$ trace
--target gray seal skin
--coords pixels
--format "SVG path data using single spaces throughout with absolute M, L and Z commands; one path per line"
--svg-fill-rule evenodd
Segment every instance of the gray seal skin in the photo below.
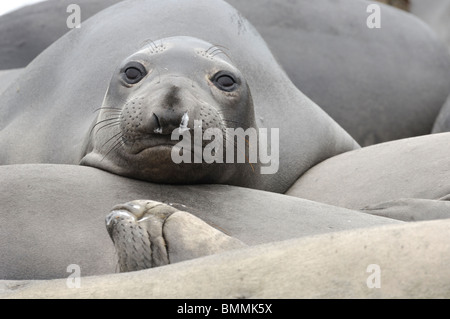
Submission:
M 171 216 L 172 221 L 180 220 L 184 222 L 167 230 L 165 238 L 171 248 L 184 247 L 177 252 L 178 258 L 187 259 L 204 254 L 205 245 L 200 245 L 178 238 L 179 234 L 191 234 L 182 238 L 196 239 L 200 229 L 207 236 L 208 250 L 215 249 L 210 236 L 219 233 L 210 229 L 211 225 L 223 233 L 249 246 L 277 241 L 347 230 L 403 223 L 393 219 L 376 216 L 274 193 L 226 185 L 167 185 L 150 183 L 115 175 L 95 168 L 76 165 L 27 164 L 0 166 L 0 212 L 0 279 L 11 280 L 68 278 L 67 265 L 74 264 L 80 265 L 82 277 L 112 273 L 118 270 L 115 248 L 105 228 L 105 216 L 119 204 L 121 209 L 126 208 L 125 203 L 139 199 L 150 199 L 188 213 L 191 217 Z M 192 220 L 192 216 L 203 221 L 199 228 Z
M 12 69 L 8 70 L 0 70 L 0 94 L 10 85 L 20 76 L 23 69 Z
M 67 278 L 43 281 L 0 281 L 0 297 L 7 298 L 201 298 L 371 298 L 449 298 L 450 272 L 450 244 L 448 240 L 450 229 L 450 220 L 440 220 L 352 230 L 307 237 L 255 246 L 157 268 L 134 272 L 81 278 L 81 287 L 77 289 L 67 289 Z M 373 286 L 377 275 L 370 266 L 380 265 L 379 289 Z
M 450 3 L 445 0 L 432 0 L 425 2 L 418 0 L 411 0 L 411 12 L 427 23 L 436 33 L 439 38 L 444 41 L 450 50 L 450 28 L 449 30 L 450 22 L 449 24 L 450 16 Z
M 407 221 L 446 218 L 450 218 L 450 203 L 448 199 L 450 192 L 449 180 L 450 176 L 449 153 L 450 133 L 436 134 L 379 144 L 343 154 L 329 159 L 317 165 L 305 174 L 288 190 L 286 194 L 350 209 L 360 210 L 374 214 L 396 218 Z
M 114 203 L 125 203 L 138 198 L 150 198 L 167 204 L 182 203 L 185 210 L 208 223 L 222 228 L 231 236 L 249 245 L 341 230 L 392 223 L 397 221 L 283 195 L 223 185 L 178 186 L 147 183 L 122 177 L 89 167 L 74 165 L 32 165 L 0 166 L 2 206 L 0 239 L 4 278 L 46 278 L 67 277 L 67 264 L 80 263 L 84 275 L 114 271 L 114 251 L 104 227 L 104 216 Z M 91 112 L 101 106 L 104 91 L 111 76 L 110 71 L 117 63 L 137 50 L 124 48 L 123 44 L 141 32 L 150 15 L 140 1 L 125 3 L 102 13 L 95 27 L 86 23 L 84 31 L 74 32 L 57 42 L 28 67 L 27 79 L 21 78 L 16 82 L 36 93 L 43 89 L 47 96 L 15 92 L 18 101 L 30 114 L 12 108 L 12 89 L 7 89 L 5 115 L 1 120 L 2 135 L 11 137 L 18 127 L 33 143 L 25 143 L 22 154 L 20 145 L 4 143 L 5 151 L 1 156 L 22 162 L 47 159 L 71 161 L 80 150 L 95 114 Z M 404 260 L 418 260 L 417 242 L 431 246 L 441 242 L 439 249 L 427 250 L 420 246 L 422 251 L 427 253 L 425 260 L 440 260 L 441 255 L 447 256 L 448 246 L 442 238 L 449 228 L 433 224 L 420 224 L 388 230 L 379 227 L 373 231 L 360 230 L 341 236 L 334 234 L 305 238 L 312 246 L 301 240 L 279 245 L 258 247 L 254 250 L 238 250 L 230 255 L 221 255 L 205 268 L 215 276 L 221 265 L 230 265 L 234 277 L 220 276 L 220 286 L 240 287 L 237 296 L 253 296 L 268 289 L 271 296 L 292 291 L 288 284 L 297 283 L 297 275 L 309 274 L 308 270 L 318 270 L 311 278 L 317 279 L 331 273 L 324 284 L 332 290 L 336 277 L 348 281 L 342 269 L 364 274 L 367 263 L 352 268 L 355 259 L 365 256 L 364 262 L 392 261 L 392 256 L 399 257 L 398 250 L 384 244 L 401 237 L 394 247 L 401 247 Z M 275 116 L 264 119 L 287 125 L 298 145 L 290 141 L 293 154 L 283 154 L 288 164 L 285 173 L 303 171 L 329 155 L 330 149 L 336 150 L 335 142 L 354 145 L 318 107 L 298 93 L 275 64 L 258 37 L 249 36 L 253 29 L 221 2 L 206 1 L 201 4 L 207 12 L 200 18 L 179 1 L 176 7 L 183 16 L 171 16 L 166 3 L 151 3 L 157 17 L 177 22 L 185 33 L 184 16 L 200 25 L 189 35 L 217 45 L 214 34 L 205 35 L 205 22 L 239 21 L 228 29 L 233 38 L 221 29 L 221 45 L 234 44 L 247 50 L 228 52 L 247 80 L 253 96 L 257 122 L 259 114 L 273 115 L 287 113 L 282 121 Z M 189 274 L 198 264 L 179 263 L 150 273 L 158 275 L 176 269 L 165 278 L 174 278 L 173 274 Z M 297 265 L 304 265 L 306 272 L 282 271 L 288 277 L 268 276 L 277 265 L 289 265 L 294 255 Z M 448 267 L 437 262 L 429 268 L 427 263 L 410 266 L 414 270 L 426 270 L 445 276 Z M 159 282 L 151 289 L 166 288 L 174 295 L 183 289 L 170 282 Z M 378 239 L 376 246 L 383 258 L 372 261 L 373 254 L 366 249 L 374 239 Z M 179 36 L 174 32 L 159 30 L 158 39 Z M 112 290 L 100 280 L 108 277 L 96 277 L 98 288 Z M 365 280 L 358 277 L 357 286 L 367 292 Z M 208 276 L 206 282 L 196 281 L 200 287 L 212 287 Z M 135 17 L 138 27 L 125 22 L 129 16 Z M 282 93 L 275 95 L 280 104 L 274 103 L 273 93 L 290 92 L 289 99 Z M 38 125 L 35 118 L 44 111 L 46 115 Z M 17 288 L 28 283 L 14 282 L 8 287 Z M 310 288 L 318 282 L 307 281 L 302 286 Z M 64 65 L 71 77 L 59 72 Z M 271 91 L 272 87 L 283 87 L 285 91 Z M 91 94 L 95 89 L 102 88 L 102 94 Z M 192 287 L 187 281 L 180 281 L 181 286 Z M 266 95 L 256 88 L 263 84 Z M 272 286 L 260 287 L 268 279 Z M 260 62 L 265 62 L 266 69 L 262 73 Z M 435 291 L 426 286 L 430 281 L 425 281 L 425 291 Z M 112 278 L 140 278 L 137 271 L 136 276 Z M 27 128 L 38 136 L 27 135 Z M 317 258 L 318 251 L 327 258 Z M 215 293 L 224 291 L 212 286 Z M 80 76 L 84 81 L 72 81 Z M 297 108 L 289 103 L 293 98 Z M 10 283 L 0 282 L 0 288 Z M 405 284 L 415 283 L 416 277 Z M 81 88 L 87 96 L 80 96 Z M 330 264 L 330 255 L 336 256 Z M 257 52 L 264 56 L 260 61 Z M 39 108 L 37 113 L 32 106 Z M 275 104 L 276 110 L 270 111 Z M 290 184 L 289 178 L 284 185 Z
M 299 0 L 295 1 L 258 1 L 256 6 L 249 1 L 230 1 L 254 24 L 292 80 L 301 91 L 319 105 L 363 146 L 430 133 L 437 115 L 450 91 L 450 59 L 447 48 L 439 41 L 431 28 L 411 14 L 376 2 L 360 1 L 336 1 L 332 0 L 318 1 Z M 381 6 L 381 29 L 369 29 L 365 23 L 369 15 L 366 10 L 370 2 Z
M 446 102 L 443 106 L 434 124 L 433 128 L 432 133 L 438 133 L 449 132 L 450 130 L 450 94 Z
M 98 110 L 102 105 L 114 71 L 119 63 L 141 49 L 148 41 L 176 37 L 180 35 L 201 40 L 212 45 L 221 46 L 248 84 L 253 103 L 257 128 L 279 129 L 279 163 L 273 163 L 279 168 L 275 174 L 261 175 L 262 181 L 257 187 L 264 190 L 282 193 L 286 191 L 296 179 L 311 167 L 325 159 L 359 147 L 357 143 L 333 120 L 321 109 L 294 86 L 277 62 L 258 33 L 241 14 L 225 2 L 197 2 L 183 1 L 176 4 L 157 1 L 125 1 L 103 11 L 85 22 L 82 28 L 75 29 L 58 40 L 27 67 L 26 75 L 15 81 L 20 87 L 19 91 L 10 87 L 4 91 L 1 101 L 2 116 L 0 120 L 0 146 L 3 150 L 0 155 L 0 164 L 43 163 L 66 164 L 79 164 L 86 151 L 85 146 Z M 165 70 L 162 64 L 158 70 L 162 83 L 165 75 L 178 70 Z M 121 171 L 112 166 L 107 168 L 110 172 L 120 174 Z M 226 115 L 225 119 L 236 119 L 235 115 Z M 119 91 L 110 90 L 108 98 Z M 21 143 L 11 143 L 20 136 Z M 128 23 L 132 15 L 134 23 Z M 168 25 L 167 21 L 177 21 Z M 199 94 L 205 90 L 199 88 Z M 205 28 L 209 20 L 210 26 Z
M 226 162 L 227 150 L 235 153 L 240 151 L 237 147 L 238 142 L 245 145 L 244 153 L 248 154 L 251 147 L 258 149 L 257 138 L 253 141 L 243 136 L 236 141 L 227 128 L 256 129 L 253 101 L 247 82 L 241 73 L 219 47 L 198 39 L 183 36 L 156 40 L 124 60 L 115 71 L 99 114 L 89 134 L 90 144 L 80 164 L 100 168 L 120 175 L 158 183 L 219 183 L 257 188 L 259 184 L 260 169 L 258 163 L 237 163 L 238 154 L 234 154 L 232 163 Z M 195 129 L 203 135 L 207 129 L 217 129 L 222 136 L 222 140 L 216 141 L 222 144 L 221 150 L 224 156 L 217 150 L 222 163 L 208 163 L 202 158 L 199 163 L 195 163 Z M 175 163 L 172 158 L 173 148 L 178 148 L 179 138 L 172 139 L 172 133 L 182 129 L 190 136 L 191 163 Z M 203 140 L 201 144 L 197 143 L 202 155 L 205 147 L 212 140 Z M 201 130 L 193 124 L 202 123 Z M 130 79 L 128 73 L 135 77 Z
M 107 7 L 119 2 L 121 0 L 50 0 L 24 7 L 4 15 L 0 17 L 0 30 L 2 30 L 2 36 L 0 39 L 0 69 L 9 69 L 26 67 L 33 59 L 60 37 L 69 31 L 66 22 L 70 13 L 67 13 L 67 7 L 71 4 L 79 4 L 81 11 L 81 17 L 82 21 Z
M 302 92 L 320 106 L 363 146 L 386 141 L 430 133 L 435 119 L 447 96 L 450 92 L 450 60 L 446 48 L 436 37 L 431 29 L 412 15 L 381 4 L 382 25 L 381 29 L 368 29 L 366 23 L 368 2 L 360 0 L 337 1 L 331 0 L 313 1 L 229 0 L 230 4 L 236 8 L 254 25 L 292 81 Z M 117 3 L 117 0 L 63 0 L 57 0 L 36 4 L 0 18 L 0 30 L 6 30 L 0 41 L 0 68 L 25 66 L 47 46 L 69 31 L 65 20 L 69 14 L 64 11 L 69 3 L 78 3 L 81 8 L 83 25 L 89 17 L 100 10 Z M 163 34 L 156 34 L 152 40 L 160 39 Z

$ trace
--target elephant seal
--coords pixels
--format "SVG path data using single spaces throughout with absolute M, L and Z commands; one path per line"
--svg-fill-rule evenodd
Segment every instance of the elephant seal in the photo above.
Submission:
M 420 221 L 450 218 L 450 165 L 448 160 L 450 153 L 447 146 L 450 142 L 450 133 L 444 133 L 412 138 L 380 144 L 345 153 L 326 160 L 307 171 L 285 194 L 291 196 L 323 203 L 336 207 L 340 207 L 373 215 L 404 221 Z M 197 244 L 206 255 L 210 252 L 225 251 L 231 249 L 226 246 L 231 240 L 223 236 L 217 238 L 212 228 L 209 232 L 207 226 L 199 226 L 203 234 L 208 234 L 207 245 Z M 122 234 L 118 243 L 130 238 L 135 238 L 134 243 L 148 237 L 156 237 L 160 233 L 164 233 L 168 239 L 179 233 L 163 226 L 157 229 L 148 229 L 144 235 L 125 232 L 127 235 Z M 173 252 L 174 260 L 182 255 L 185 260 L 200 256 L 200 251 L 191 249 L 192 240 L 181 239 L 195 237 L 184 235 L 174 240 L 184 253 L 180 254 L 179 250 Z M 137 258 L 133 255 L 133 261 L 143 265 L 140 258 L 159 260 L 150 254 L 144 252 Z M 146 206 L 140 202 L 122 206 L 133 216 L 133 205 Z M 116 245 L 118 254 L 124 251 L 123 245 Z M 131 225 L 139 225 L 139 218 L 134 218 Z M 190 219 L 186 218 L 184 225 L 190 225 Z M 166 208 L 169 214 L 173 213 L 173 208 Z M 173 253 L 167 248 L 166 254 L 169 256 Z M 154 218 L 161 220 L 155 213 Z M 142 247 L 151 247 L 147 244 Z M 138 270 L 143 268 L 133 268 Z
M 450 82 L 450 63 L 447 51 L 427 25 L 412 15 L 381 4 L 382 28 L 370 30 L 365 23 L 370 14 L 366 11 L 369 4 L 364 0 L 336 1 L 332 0 L 312 1 L 305 0 L 287 1 L 255 0 L 227 0 L 234 7 L 254 25 L 292 81 L 301 91 L 323 109 L 348 132 L 362 146 L 430 133 L 433 123 L 449 92 Z M 81 6 L 83 28 L 87 25 L 89 17 L 118 2 L 117 0 L 50 0 L 46 2 L 27 7 L 0 18 L 0 28 L 4 35 L 0 40 L 0 68 L 24 67 L 48 46 L 70 30 L 66 27 L 66 7 L 73 2 Z M 154 40 L 168 35 L 161 33 L 148 36 Z M 110 60 L 109 65 L 116 65 L 117 61 Z M 122 60 L 129 52 L 117 58 Z M 415 7 L 417 0 L 412 3 L 413 12 Z
M 450 165 L 448 160 L 450 153 L 447 146 L 450 142 L 450 133 L 442 133 L 384 143 L 368 147 L 331 158 L 317 165 L 306 173 L 290 188 L 286 194 L 350 209 L 361 210 L 368 213 L 398 218 L 407 221 L 450 217 L 450 203 L 447 198 L 450 193 Z
M 272 181 L 266 185 L 267 189 L 282 191 L 303 173 L 324 159 L 357 147 L 354 141 L 311 101 L 295 89 L 255 31 L 236 11 L 219 1 L 201 1 L 202 13 L 198 12 L 197 1 L 169 2 L 145 1 L 128 1 L 105 11 L 85 24 L 82 30 L 72 32 L 61 39 L 28 66 L 26 76 L 19 79 L 20 93 L 9 88 L 3 98 L 0 143 L 4 151 L 0 155 L 2 163 L 50 161 L 75 164 L 94 116 L 93 111 L 100 106 L 112 72 L 111 67 L 135 51 L 143 40 L 179 36 L 180 30 L 187 36 L 230 48 L 229 55 L 246 78 L 253 97 L 257 124 L 282 128 L 280 136 L 281 172 L 272 176 Z M 114 271 L 112 258 L 114 251 L 104 230 L 104 213 L 114 203 L 149 197 L 167 203 L 173 200 L 187 206 L 186 210 L 206 221 L 224 228 L 230 235 L 249 245 L 341 230 L 400 222 L 394 220 L 278 194 L 224 185 L 179 186 L 155 184 L 129 179 L 92 168 L 75 165 L 31 165 L 0 166 L 2 206 L 1 223 L 2 277 L 11 279 L 67 277 L 66 266 L 71 263 L 82 262 L 83 275 Z M 367 244 L 377 237 L 380 241 L 377 246 L 386 252 L 385 243 L 405 234 L 401 243 L 414 243 L 435 234 L 426 244 L 440 242 L 448 227 L 421 224 L 385 232 L 359 230 L 337 241 L 335 234 L 326 234 L 325 241 L 312 237 L 313 246 L 290 242 L 282 246 L 274 245 L 269 257 L 265 247 L 257 248 L 251 258 L 243 258 L 249 251 L 233 252 L 201 269 L 213 274 L 225 264 L 223 260 L 236 261 L 231 269 L 233 281 L 227 274 L 220 282 L 238 287 L 236 273 L 247 272 L 258 275 L 244 284 L 244 290 L 261 291 L 261 284 L 273 266 L 279 267 L 280 257 L 288 261 L 295 255 L 301 264 L 319 270 L 315 278 L 320 278 L 332 268 L 332 282 L 344 273 L 339 270 L 361 270 L 360 266 L 353 268 L 348 267 L 357 258 L 370 256 L 363 260 L 371 262 L 373 254 L 366 252 Z M 275 292 L 280 283 L 291 283 L 303 273 L 282 270 L 281 274 L 291 274 L 296 277 L 270 278 L 270 292 Z M 181 263 L 172 267 L 161 267 L 163 273 L 173 268 L 179 275 L 184 267 L 188 273 L 193 269 Z M 402 251 L 407 260 L 418 256 L 415 244 Z M 426 250 L 431 258 L 437 258 L 448 249 L 444 244 L 439 251 Z M 398 254 L 396 250 L 388 249 L 383 259 L 388 263 Z M 318 247 L 326 248 L 320 252 L 327 257 L 312 264 L 304 261 L 316 261 Z M 343 247 L 347 247 L 330 266 L 330 253 L 336 254 Z M 199 281 L 199 287 L 211 287 L 210 282 Z M 172 31 L 163 21 L 175 21 Z M 419 227 L 425 230 L 420 237 L 415 236 Z M 23 144 L 15 142 L 22 131 Z M 168 282 L 158 282 L 157 287 L 166 287 Z M 439 267 L 434 263 L 433 273 L 439 273 Z M 309 288 L 315 284 L 307 281 L 304 286 Z M 307 247 L 301 252 L 296 251 L 297 247 Z M 38 124 L 36 118 L 43 118 Z
M 436 36 L 431 28 L 411 14 L 380 3 L 359 0 L 339 1 L 330 0 L 316 1 L 303 0 L 274 2 L 270 0 L 250 1 L 228 0 L 234 5 L 255 25 L 295 85 L 340 124 L 361 146 L 365 146 L 398 139 L 429 134 L 438 113 L 450 91 L 450 60 L 447 49 Z M 367 25 L 367 7 L 372 3 L 378 3 L 381 10 L 381 29 L 370 29 Z
M 449 298 L 450 272 L 448 265 L 450 261 L 450 244 L 447 239 L 450 228 L 450 220 L 442 220 L 382 226 L 368 229 L 357 229 L 270 243 L 226 252 L 162 267 L 127 273 L 82 277 L 80 287 L 76 289 L 67 289 L 67 278 L 51 280 L 0 281 L 0 297 L 7 298 L 157 298 L 341 298 Z M 381 285 L 376 285 L 376 277 Z M 378 272 L 373 267 L 379 266 Z
M 259 130 L 266 128 L 268 150 L 278 150 L 279 162 L 273 161 L 274 174 L 260 174 L 261 182 L 255 187 L 263 190 L 283 193 L 305 172 L 311 167 L 327 158 L 359 147 L 353 138 L 293 84 L 276 60 L 264 41 L 252 25 L 234 8 L 222 1 L 185 1 L 178 3 L 176 9 L 171 2 L 151 1 L 124 1 L 102 11 L 84 23 L 82 28 L 73 30 L 62 37 L 27 66 L 26 75 L 16 80 L 21 90 L 9 87 L 4 91 L 0 104 L 3 113 L 0 119 L 0 164 L 50 163 L 55 164 L 77 164 L 91 151 L 86 146 L 93 123 L 97 116 L 96 112 L 102 105 L 117 65 L 141 49 L 147 41 L 183 36 L 197 39 L 222 48 L 247 82 L 253 102 L 255 122 Z M 167 74 L 181 71 L 173 69 L 168 72 L 162 67 L 150 75 L 161 76 L 161 85 Z M 231 120 L 236 119 L 240 113 L 230 108 L 224 119 Z M 105 168 L 110 172 L 120 174 L 124 165 L 116 166 L 110 165 Z M 193 73 L 189 85 L 193 82 L 199 92 L 199 86 Z M 272 133 L 278 130 L 279 136 L 272 144 Z M 218 61 L 226 61 L 227 57 L 215 56 Z M 261 170 L 270 164 L 261 163 Z M 164 59 L 169 50 L 159 56 Z M 14 142 L 20 135 L 21 143 Z M 132 16 L 134 23 L 127 23 Z M 107 93 L 118 93 L 118 89 Z M 103 128 L 99 133 L 106 132 Z
M 0 279 L 12 280 L 68 278 L 67 267 L 72 264 L 80 265 L 82 277 L 116 272 L 117 261 L 115 248 L 105 228 L 105 218 L 112 209 L 117 209 L 117 204 L 123 210 L 126 203 L 139 199 L 150 199 L 189 213 L 191 218 L 179 216 L 172 221 L 180 220 L 186 223 L 173 224 L 166 238 L 171 247 L 191 247 L 190 252 L 202 255 L 205 245 L 194 246 L 177 239 L 177 234 L 189 234 L 188 239 L 195 240 L 199 227 L 192 223 L 193 216 L 214 227 L 225 234 L 251 246 L 271 242 L 346 230 L 402 223 L 393 219 L 363 214 L 359 212 L 274 193 L 227 185 L 178 185 L 156 184 L 118 176 L 95 168 L 76 165 L 28 164 L 0 166 L 0 212 Z M 205 235 L 211 234 L 210 229 L 201 228 Z M 187 256 L 187 250 L 177 256 Z
M 243 75 L 220 47 L 195 38 L 183 36 L 155 40 L 145 48 L 124 59 L 114 73 L 98 117 L 90 133 L 87 154 L 81 161 L 82 165 L 100 168 L 121 175 L 158 183 L 219 183 L 257 188 L 259 182 L 260 170 L 256 155 L 252 164 L 249 153 L 250 148 L 258 149 L 258 139 L 252 98 L 249 87 Z M 210 138 L 204 139 L 207 132 L 214 133 L 214 147 L 209 151 L 210 160 L 204 158 L 208 143 L 212 143 Z M 178 162 L 174 159 L 174 152 L 186 152 L 188 156 L 186 161 Z M 253 137 L 231 133 L 235 128 L 242 132 L 252 129 Z M 247 163 L 238 163 L 239 152 L 245 153 L 240 157 L 249 159 Z M 180 144 L 179 138 L 189 141 Z M 244 145 L 238 150 L 238 144 Z M 201 141 L 196 141 L 198 134 Z

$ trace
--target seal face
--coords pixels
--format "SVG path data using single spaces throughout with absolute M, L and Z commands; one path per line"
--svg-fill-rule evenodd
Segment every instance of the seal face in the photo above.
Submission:
M 97 119 L 92 127 L 88 144 L 81 164 L 96 167 L 121 175 L 158 183 L 224 183 L 236 185 L 249 185 L 249 176 L 257 176 L 258 165 L 247 163 L 206 162 L 202 159 L 195 161 L 194 142 L 197 128 L 202 138 L 208 129 L 215 129 L 222 133 L 222 149 L 225 157 L 227 143 L 235 143 L 234 138 L 227 138 L 227 128 L 256 128 L 252 97 L 247 82 L 228 56 L 220 47 L 192 37 L 173 37 L 152 41 L 142 49 L 125 59 L 116 70 L 112 78 Z M 181 134 L 187 132 L 191 140 L 190 149 L 194 158 L 191 162 L 174 163 L 172 155 L 173 149 L 179 147 L 179 139 L 173 139 L 172 133 L 177 131 Z M 200 139 L 202 152 L 211 140 Z M 248 152 L 248 142 L 244 150 Z M 218 150 L 214 149 L 212 155 Z

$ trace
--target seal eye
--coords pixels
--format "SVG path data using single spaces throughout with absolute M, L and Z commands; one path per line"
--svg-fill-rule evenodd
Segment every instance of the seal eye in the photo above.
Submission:
M 137 79 L 140 76 L 142 76 L 140 70 L 137 69 L 133 67 L 129 67 L 125 72 L 126 75 L 128 79 L 133 80 Z
M 231 73 L 227 72 L 219 72 L 213 77 L 212 81 L 215 85 L 217 87 L 221 90 L 229 92 L 234 91 L 237 87 L 237 82 L 235 78 Z
M 146 71 L 144 66 L 142 64 L 135 62 L 131 62 L 124 67 L 123 76 L 124 80 L 129 84 L 133 84 L 137 83 L 146 75 Z

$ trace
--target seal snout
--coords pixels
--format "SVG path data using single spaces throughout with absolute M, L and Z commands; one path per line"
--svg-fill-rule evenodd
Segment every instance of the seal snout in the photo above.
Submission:
M 188 110 L 187 100 L 183 98 L 183 89 L 177 85 L 171 85 L 166 94 L 158 94 L 158 96 L 163 96 L 157 100 L 149 102 L 148 109 L 150 113 L 144 128 L 149 134 L 171 135 L 174 130 L 182 126 L 184 129 L 188 129 L 188 124 L 186 121 Z
M 177 120 L 176 118 L 173 123 L 168 124 L 170 125 L 163 126 L 160 121 L 158 116 L 155 113 L 153 114 L 157 123 L 158 128 L 154 129 L 154 133 L 163 135 L 167 135 L 172 134 L 173 130 L 177 128 L 175 124 Z M 189 122 L 189 116 L 187 110 L 180 119 L 178 117 L 179 127 L 178 125 L 179 133 L 181 133 L 191 130 L 188 126 Z M 170 129 L 165 129 L 168 127 Z
M 188 115 L 187 117 L 188 111 L 183 112 L 175 112 L 153 113 L 153 118 L 151 121 L 149 130 L 151 133 L 165 135 L 171 135 L 174 130 L 178 128 L 181 128 L 185 130 L 189 130 L 188 125 L 186 118 L 189 119 Z
M 179 98 L 180 87 L 176 85 L 173 85 L 169 92 L 166 96 L 166 102 L 169 107 L 174 107 L 180 104 L 180 96 Z

